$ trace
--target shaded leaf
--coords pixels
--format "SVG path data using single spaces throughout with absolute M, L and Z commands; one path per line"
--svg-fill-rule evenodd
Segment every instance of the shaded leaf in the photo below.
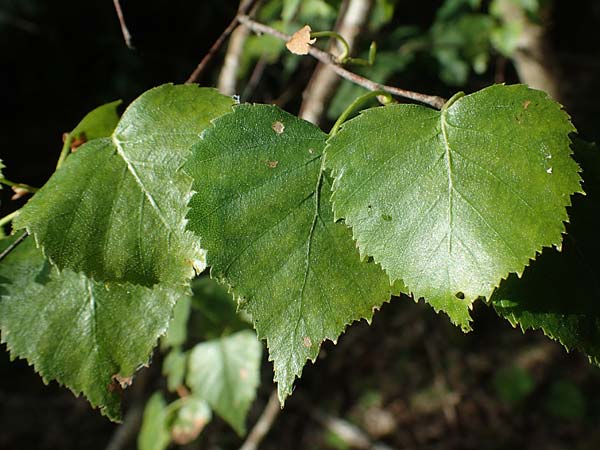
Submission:
M 561 419 L 583 419 L 586 415 L 586 399 L 583 394 L 581 389 L 574 383 L 564 380 L 560 380 L 553 383 L 550 388 L 545 400 L 544 405 L 547 411 L 554 416 Z
M 571 194 L 581 191 L 578 167 L 571 157 L 568 134 L 574 130 L 566 113 L 544 93 L 521 85 L 509 86 L 496 85 L 450 102 L 440 111 L 414 105 L 395 105 L 368 110 L 346 124 L 328 143 L 326 161 L 334 176 L 333 206 L 336 218 L 344 218 L 351 227 L 362 255 L 370 255 L 383 266 L 392 280 L 401 279 L 417 298 L 423 297 L 437 310 L 445 311 L 454 323 L 468 331 L 471 303 L 480 296 L 489 298 L 495 286 L 511 272 L 521 273 L 525 266 L 544 246 L 560 247 Z
M 522 402 L 535 388 L 535 380 L 527 370 L 518 366 L 510 366 L 499 369 L 494 375 L 493 384 L 498 398 L 509 405 L 516 405 Z
M 191 351 L 189 357 L 189 366 L 186 382 L 191 389 L 194 395 L 207 401 L 211 407 L 241 435 L 245 434 L 246 430 L 245 422 L 248 409 L 255 398 L 259 380 L 262 347 L 254 332 L 245 330 L 220 339 L 209 341 L 196 345 Z
M 159 286 L 153 289 L 140 286 L 98 283 L 67 269 L 60 272 L 45 260 L 31 238 L 27 238 L 0 263 L 0 326 L 2 342 L 7 344 L 12 357 L 26 358 L 47 382 L 55 380 L 71 389 L 76 395 L 83 393 L 93 406 L 97 406 L 112 420 L 120 419 L 120 390 L 130 384 L 136 370 L 146 364 L 159 336 L 165 332 L 175 302 L 182 294 Z M 12 237 L 0 241 L 0 252 L 14 241 Z
M 578 142 L 575 148 L 575 156 L 583 170 L 586 197 L 574 197 L 570 222 L 561 253 L 554 249 L 545 249 L 532 266 L 527 267 L 521 278 L 512 275 L 494 292 L 491 301 L 497 313 L 523 329 L 540 329 L 549 337 L 560 342 L 568 349 L 576 349 L 586 353 L 595 364 L 600 365 L 600 262 L 597 257 L 600 251 L 600 240 L 597 233 L 600 228 L 600 155 L 596 148 Z
M 200 236 L 211 266 L 211 276 L 227 284 L 251 317 L 260 338 L 266 338 L 281 402 L 291 393 L 294 379 L 300 375 L 307 359 L 315 360 L 321 344 L 326 338 L 336 341 L 347 325 L 362 318 L 370 319 L 377 308 L 390 298 L 390 283 L 379 267 L 370 263 L 361 262 L 349 231 L 343 224 L 335 223 L 327 197 L 329 186 L 327 178 L 320 179 L 321 154 L 326 136 L 318 128 L 273 106 L 261 105 L 242 105 L 235 108 L 234 113 L 221 117 L 203 134 L 203 138 L 193 149 L 193 155 L 186 167 L 195 180 L 194 188 L 197 192 L 190 202 L 189 228 Z
M 204 339 L 212 339 L 241 330 L 249 328 L 249 320 L 244 320 L 243 311 L 236 311 L 236 304 L 231 294 L 227 292 L 227 288 L 219 284 L 214 280 L 208 277 L 201 277 L 192 282 L 193 297 L 192 298 L 194 309 L 198 313 L 193 315 L 192 329 Z
M 161 282 L 181 284 L 194 274 L 194 267 L 203 266 L 203 255 L 193 237 L 185 229 L 185 216 L 190 193 L 191 181 L 180 169 L 189 155 L 189 148 L 212 119 L 230 110 L 233 100 L 212 90 L 191 85 L 180 86 L 164 85 L 146 92 L 128 107 L 111 137 L 92 140 L 80 147 L 25 206 L 15 223 L 16 228 L 27 228 L 52 262 L 60 267 L 82 272 L 97 280 L 128 282 L 149 286 Z

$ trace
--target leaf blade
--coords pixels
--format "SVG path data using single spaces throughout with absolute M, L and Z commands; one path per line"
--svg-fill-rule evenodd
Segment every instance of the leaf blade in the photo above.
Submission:
M 560 245 L 571 194 L 581 191 L 577 166 L 570 156 L 568 134 L 574 130 L 566 113 L 543 93 L 518 85 L 514 86 L 494 86 L 456 100 L 439 112 L 416 105 L 396 105 L 368 110 L 348 123 L 328 142 L 326 164 L 334 176 L 332 201 L 336 219 L 345 218 L 363 255 L 369 255 L 382 265 L 392 280 L 402 279 L 417 298 L 424 297 L 437 311 L 445 311 L 454 323 L 468 331 L 471 305 L 478 297 L 489 297 L 494 287 L 511 272 L 520 273 L 528 262 L 545 246 Z M 535 142 L 528 146 L 519 141 L 529 139 Z
M 98 280 L 126 282 L 148 286 L 161 282 L 181 285 L 194 274 L 194 267 L 202 266 L 203 255 L 192 235 L 185 231 L 185 216 L 192 181 L 180 169 L 189 155 L 189 148 L 213 118 L 228 111 L 234 101 L 210 89 L 187 86 L 164 85 L 146 92 L 128 107 L 110 138 L 92 140 L 78 149 L 27 204 L 15 223 L 16 228 L 25 228 L 33 234 L 47 257 L 61 268 L 69 268 Z
M 71 389 L 77 395 L 84 393 L 92 405 L 98 408 L 112 420 L 120 419 L 120 387 L 126 387 L 140 366 L 146 364 L 159 336 L 165 333 L 172 310 L 177 299 L 186 293 L 158 287 L 152 289 L 139 286 L 98 283 L 67 269 L 60 272 L 46 261 L 30 236 L 9 254 L 0 264 L 0 325 L 2 342 L 7 344 L 12 356 L 27 359 L 46 382 L 55 380 Z M 10 245 L 14 238 L 0 240 L 0 249 Z
M 191 351 L 189 357 L 189 368 L 186 378 L 186 383 L 191 388 L 193 395 L 207 401 L 210 406 L 242 436 L 246 433 L 245 421 L 248 410 L 255 398 L 259 380 L 262 347 L 254 332 L 248 330 L 244 330 L 222 338 L 204 342 L 196 345 Z
M 330 204 L 323 194 L 328 188 L 328 178 L 320 179 L 320 160 L 326 136 L 319 129 L 273 106 L 261 105 L 240 105 L 230 114 L 217 119 L 193 150 L 193 155 L 186 168 L 195 181 L 196 193 L 190 203 L 189 228 L 201 237 L 211 268 L 211 276 L 228 285 L 243 309 L 250 313 L 259 338 L 265 338 L 274 367 L 280 402 L 291 393 L 294 379 L 299 376 L 307 359 L 314 360 L 324 339 L 336 340 L 348 324 L 363 318 L 370 320 L 374 310 L 390 298 L 390 282 L 378 266 L 361 262 L 347 229 L 341 224 L 334 224 Z

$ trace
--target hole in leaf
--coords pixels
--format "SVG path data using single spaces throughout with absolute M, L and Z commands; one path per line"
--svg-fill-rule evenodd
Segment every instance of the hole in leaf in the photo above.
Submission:
M 455 295 L 458 299 L 462 299 L 461 300 L 465 298 L 465 297 L 464 293 L 459 291 Z

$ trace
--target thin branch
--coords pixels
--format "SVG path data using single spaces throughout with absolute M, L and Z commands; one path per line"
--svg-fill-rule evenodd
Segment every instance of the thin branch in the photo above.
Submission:
M 268 402 L 259 419 L 249 434 L 245 442 L 239 450 L 256 450 L 258 446 L 270 429 L 275 419 L 281 411 L 281 407 L 278 398 L 276 389 L 270 395 Z
M 20 236 L 0 254 L 0 261 L 1 261 L 21 243 L 29 234 L 27 231 L 24 231 L 22 235 Z
M 217 88 L 223 95 L 234 95 L 237 91 L 237 80 L 239 67 L 245 44 L 247 38 L 250 33 L 249 29 L 245 27 L 237 27 L 231 35 L 226 55 L 225 54 L 224 63 L 219 75 L 217 84 Z
M 144 409 L 143 404 L 136 404 L 130 408 L 125 416 L 122 424 L 114 432 L 105 450 L 121 450 L 127 448 L 127 446 L 131 444 L 139 430 L 142 422 Z
M 339 76 L 326 64 L 318 64 L 303 95 L 303 100 L 300 110 L 299 117 L 319 125 L 332 98 L 341 80 Z M 334 62 L 340 64 L 347 59 L 357 37 L 367 21 L 372 5 L 372 0 L 348 0 L 345 10 L 338 23 L 334 33 L 343 36 L 338 42 L 343 48 L 342 52 L 332 52 L 335 57 Z M 330 49 L 335 49 L 334 45 L 330 45 Z
M 235 29 L 238 25 L 239 19 L 241 16 L 246 17 L 247 12 L 251 9 L 258 0 L 242 0 L 239 7 L 236 15 L 225 29 L 213 44 L 192 73 L 186 81 L 186 84 L 195 83 L 198 79 L 206 67 L 220 48 L 225 40 Z
M 20 213 L 20 209 L 18 209 L 7 215 L 1 218 L 0 219 L 0 227 L 2 227 L 7 224 L 14 220 L 19 214 Z
M 126 24 L 120 3 L 120 0 L 113 0 L 114 5 L 120 25 L 123 36 L 127 47 L 134 50 L 132 43 L 132 37 Z
M 381 442 L 372 442 L 368 434 L 355 425 L 339 417 L 332 416 L 315 409 L 310 408 L 309 411 L 314 419 L 321 423 L 326 429 L 335 434 L 346 443 L 348 447 L 367 450 L 394 450 L 390 447 Z
M 394 95 L 420 102 L 431 106 L 440 110 L 446 101 L 443 97 L 428 95 L 378 83 L 356 74 L 336 64 L 331 55 L 315 47 L 309 47 L 309 54 L 321 62 L 331 67 L 331 69 L 341 77 L 346 79 L 371 91 L 382 90 Z M 290 39 L 290 36 L 261 23 L 255 21 L 244 15 L 240 15 L 237 19 L 238 21 L 249 28 L 254 32 L 259 34 L 262 33 L 271 35 L 286 41 Z

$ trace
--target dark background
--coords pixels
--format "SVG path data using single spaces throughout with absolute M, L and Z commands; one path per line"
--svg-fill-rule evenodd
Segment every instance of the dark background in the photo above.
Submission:
M 396 421 L 396 431 L 381 438 L 394 448 L 463 449 L 600 449 L 600 372 L 578 354 L 567 355 L 561 347 L 537 333 L 522 334 L 482 305 L 475 309 L 475 332 L 465 336 L 426 306 L 397 299 L 376 315 L 373 326 L 354 325 L 336 347 L 327 343 L 315 367 L 308 365 L 295 393 L 262 448 L 339 448 L 313 415 L 316 410 L 347 418 L 368 429 L 368 414 L 391 413 Z M 10 180 L 41 186 L 52 173 L 60 151 L 62 133 L 71 129 L 87 111 L 103 103 L 121 98 L 127 103 L 146 90 L 165 82 L 183 82 L 232 17 L 238 2 L 223 0 L 122 1 L 136 50 L 125 47 L 111 0 L 0 0 L 0 157 L 6 165 L 5 174 Z M 3 345 L 0 350 L 0 449 L 104 449 L 116 428 L 85 402 L 54 383 L 47 387 L 24 361 L 10 362 Z M 600 1 L 583 0 L 576 2 L 556 1 L 549 23 L 550 39 L 560 63 L 564 102 L 583 138 L 598 140 L 600 112 L 598 89 L 600 82 Z M 508 404 L 498 397 L 498 374 L 514 365 L 523 366 L 536 386 L 523 402 Z M 415 24 L 427 29 L 441 1 L 399 1 L 393 24 Z M 401 87 L 448 97 L 457 89 L 443 85 L 425 60 L 422 70 L 393 81 Z M 553 411 L 553 402 L 564 403 L 553 388 L 558 381 L 572 384 L 583 401 L 583 412 L 566 417 Z M 237 448 L 241 442 L 218 420 L 203 433 L 202 448 Z M 267 101 L 283 90 L 276 64 L 269 66 L 252 100 Z M 249 420 L 254 422 L 270 390 L 271 366 L 264 362 L 262 392 Z M 493 65 L 484 75 L 472 76 L 462 89 L 469 92 L 494 82 Z M 21 205 L 23 201 L 10 202 L 10 191 L 1 191 L 1 216 Z M 307 58 L 293 78 L 299 85 L 308 79 L 313 65 Z M 202 84 L 213 85 L 220 62 L 218 58 L 203 76 Z M 146 376 L 148 393 L 161 382 L 155 367 Z M 283 106 L 291 112 L 298 112 L 300 95 Z M 506 82 L 519 81 L 509 64 Z

